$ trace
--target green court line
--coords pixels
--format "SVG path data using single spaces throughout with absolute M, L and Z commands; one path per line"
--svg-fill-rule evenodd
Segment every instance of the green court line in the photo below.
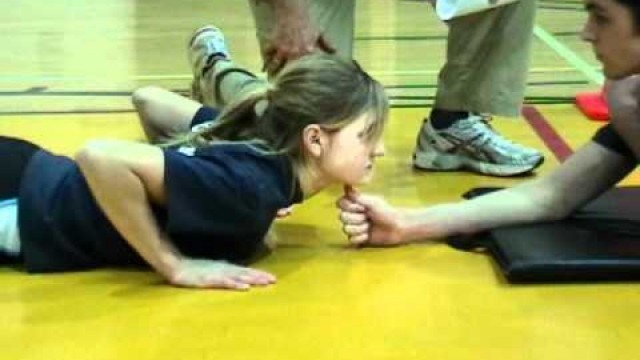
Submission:
M 355 37 L 355 41 L 411 41 L 432 40 L 446 40 L 448 36 L 444 35 L 407 35 L 405 36 L 359 36 Z
M 571 96 L 526 96 L 524 101 L 529 101 L 533 102 L 540 101 L 546 102 L 549 101 L 553 102 L 558 101 L 573 101 L 575 97 Z M 436 96 L 422 95 L 390 95 L 388 99 L 395 100 L 434 100 Z
M 371 36 L 356 36 L 354 40 L 357 41 L 426 41 L 441 40 L 443 41 L 447 39 L 447 35 L 373 35 Z M 559 31 L 557 32 L 553 32 L 553 36 L 576 36 L 580 33 L 576 31 Z
M 46 87 L 36 87 L 23 90 L 7 90 L 9 91 L 0 90 L 0 98 L 3 97 L 120 97 L 132 95 L 132 90 L 52 90 Z M 531 81 L 527 83 L 527 87 L 561 86 L 564 85 L 585 85 L 590 83 L 585 80 L 559 80 L 557 81 Z M 414 89 L 418 90 L 429 89 L 437 89 L 437 84 L 421 83 L 423 84 L 392 84 L 383 86 L 388 90 L 401 90 Z M 393 98 L 399 99 L 403 98 L 412 99 L 424 99 L 424 95 L 389 95 Z M 181 94 L 189 94 L 189 89 L 178 89 L 174 88 L 168 90 Z M 535 96 L 529 98 L 542 99 L 557 99 L 557 96 Z
M 556 37 L 578 37 L 580 36 L 580 32 L 576 31 L 564 31 L 560 32 L 555 32 L 552 34 Z
M 405 109 L 432 108 L 434 104 L 433 102 L 428 102 L 424 103 L 392 103 L 389 108 L 396 109 Z M 538 102 L 540 101 L 534 102 L 529 102 L 525 101 L 524 104 L 527 105 L 563 105 L 572 104 L 572 101 L 558 101 Z
M 75 110 L 36 110 L 4 111 L 0 111 L 0 117 L 5 116 L 17 116 L 42 115 L 85 114 L 100 114 L 123 113 L 134 113 L 135 110 L 128 108 L 123 108 L 119 109 L 97 109 Z M 433 102 L 418 102 L 402 103 L 392 102 L 390 107 L 396 109 L 424 109 L 433 107 Z M 545 101 L 539 100 L 533 101 L 525 99 L 524 104 L 531 105 L 564 105 L 573 103 L 572 99 L 570 100 L 552 100 Z
M 170 80 L 192 80 L 193 74 L 183 74 L 147 75 L 135 75 L 127 78 L 117 79 L 113 81 L 106 81 L 102 78 L 86 76 L 68 76 L 62 75 L 58 76 L 36 75 L 0 75 L 0 83 L 5 82 L 23 81 L 38 82 L 40 87 L 42 82 L 56 82 L 82 81 L 96 83 L 96 82 L 105 83 L 111 83 L 121 81 L 147 81 Z M 425 75 L 436 75 L 441 71 L 437 68 L 432 70 L 380 71 L 368 71 L 374 76 L 402 76 Z M 576 71 L 574 67 L 540 67 L 528 69 L 530 73 L 557 73 L 574 72 Z
M 539 5 L 537 9 L 548 10 L 563 11 L 580 12 L 584 11 L 582 7 L 566 6 L 543 5 Z
M 537 25 L 534 28 L 534 35 L 552 49 L 577 70 L 586 76 L 588 80 L 598 85 L 603 85 L 605 80 L 604 76 L 601 72 L 594 69 L 590 64 L 544 29 Z
M 553 81 L 531 81 L 527 83 L 527 86 L 547 86 L 570 85 L 585 85 L 591 83 L 586 80 L 555 80 Z M 400 84 L 398 85 L 385 85 L 385 89 L 436 89 L 438 84 Z
M 582 7 L 584 7 L 584 4 L 582 0 L 560 0 L 546 1 L 542 0 L 538 2 L 541 4 L 555 4 L 574 5 L 578 5 Z

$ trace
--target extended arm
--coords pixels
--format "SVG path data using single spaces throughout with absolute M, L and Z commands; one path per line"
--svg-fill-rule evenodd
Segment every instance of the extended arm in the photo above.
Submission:
M 149 145 L 119 141 L 92 141 L 76 154 L 76 160 L 87 181 L 93 195 L 106 216 L 127 242 L 159 273 L 174 285 L 193 287 L 221 287 L 239 289 L 245 289 L 252 285 L 260 285 L 272 283 L 275 279 L 269 274 L 219 261 L 191 259 L 181 254 L 171 242 L 167 234 L 158 226 L 152 211 L 152 205 L 164 206 L 166 199 L 164 180 L 164 155 L 161 149 Z
M 635 165 L 626 158 L 595 143 L 591 142 L 574 154 L 570 159 L 548 175 L 520 185 L 471 200 L 433 206 L 421 209 L 396 209 L 379 198 L 351 193 L 339 200 L 344 230 L 352 243 L 376 245 L 395 245 L 423 239 L 439 238 L 456 234 L 477 232 L 503 226 L 561 219 L 615 184 L 630 172 Z

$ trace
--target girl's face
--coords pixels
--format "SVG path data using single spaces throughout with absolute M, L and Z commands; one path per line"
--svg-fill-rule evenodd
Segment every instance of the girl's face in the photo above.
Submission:
M 375 158 L 384 155 L 384 145 L 382 139 L 374 141 L 367 138 L 368 117 L 373 116 L 372 114 L 364 114 L 343 128 L 333 133 L 324 133 L 322 137 L 322 151 L 318 159 L 318 169 L 328 182 L 340 183 L 350 185 L 356 185 L 368 182 L 372 177 Z
M 640 35 L 635 26 L 633 16 L 630 9 L 614 0 L 585 0 L 585 7 L 589 13 L 589 17 L 582 31 L 582 38 L 591 44 L 596 57 L 601 61 L 605 75 L 611 79 L 620 79 L 640 72 Z

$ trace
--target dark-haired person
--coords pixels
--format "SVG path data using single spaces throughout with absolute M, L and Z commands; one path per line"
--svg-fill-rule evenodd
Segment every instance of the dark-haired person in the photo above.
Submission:
M 612 187 L 636 167 L 640 156 L 640 79 L 635 75 L 640 73 L 640 3 L 636 0 L 584 0 L 589 16 L 582 32 L 583 39 L 591 44 L 594 52 L 602 64 L 604 73 L 612 82 L 609 98 L 612 114 L 612 122 L 601 128 L 589 142 L 578 150 L 565 162 L 549 174 L 523 184 L 468 201 L 438 205 L 420 209 L 402 209 L 391 206 L 381 198 L 350 191 L 339 201 L 344 230 L 352 243 L 379 246 L 396 245 L 427 238 L 439 238 L 460 233 L 472 233 L 503 226 L 561 219 Z

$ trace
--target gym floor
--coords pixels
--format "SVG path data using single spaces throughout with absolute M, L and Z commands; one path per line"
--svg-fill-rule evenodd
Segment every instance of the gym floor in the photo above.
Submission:
M 70 274 L 35 276 L 10 268 L 0 269 L 0 352 L 5 359 L 105 360 L 210 359 L 473 359 L 632 359 L 638 351 L 640 291 L 635 283 L 515 286 L 506 283 L 486 254 L 458 252 L 436 241 L 389 249 L 354 249 L 347 246 L 339 225 L 334 203 L 341 190 L 336 187 L 295 208 L 292 217 L 275 222 L 278 249 L 255 265 L 278 275 L 279 284 L 246 292 L 203 291 L 172 288 L 150 271 L 104 270 Z M 194 27 L 213 22 L 224 30 L 235 61 L 257 71 L 260 63 L 247 1 L 199 0 L 180 2 L 165 0 L 107 0 L 81 1 L 4 0 L 0 6 L 0 134 L 23 137 L 55 151 L 70 155 L 89 138 L 143 139 L 129 100 L 132 89 L 151 84 L 183 92 L 189 87 L 190 73 L 186 60 L 186 41 Z M 396 0 L 358 1 L 356 56 L 363 66 L 387 86 L 394 106 L 386 135 L 387 155 L 379 162 L 375 181 L 363 190 L 384 195 L 392 204 L 417 206 L 457 200 L 467 189 L 478 186 L 511 186 L 528 178 L 498 179 L 464 173 L 422 173 L 411 169 L 411 156 L 417 131 L 432 101 L 438 71 L 444 60 L 446 29 L 425 2 Z M 588 139 L 602 123 L 589 121 L 571 104 L 577 91 L 598 90 L 601 74 L 587 44 L 580 43 L 579 31 L 585 16 L 580 0 L 540 0 L 535 44 L 524 116 L 519 119 L 494 119 L 493 126 L 510 139 L 544 150 L 547 160 L 536 175 L 545 174 Z M 630 186 L 640 183 L 637 172 L 622 182 Z

